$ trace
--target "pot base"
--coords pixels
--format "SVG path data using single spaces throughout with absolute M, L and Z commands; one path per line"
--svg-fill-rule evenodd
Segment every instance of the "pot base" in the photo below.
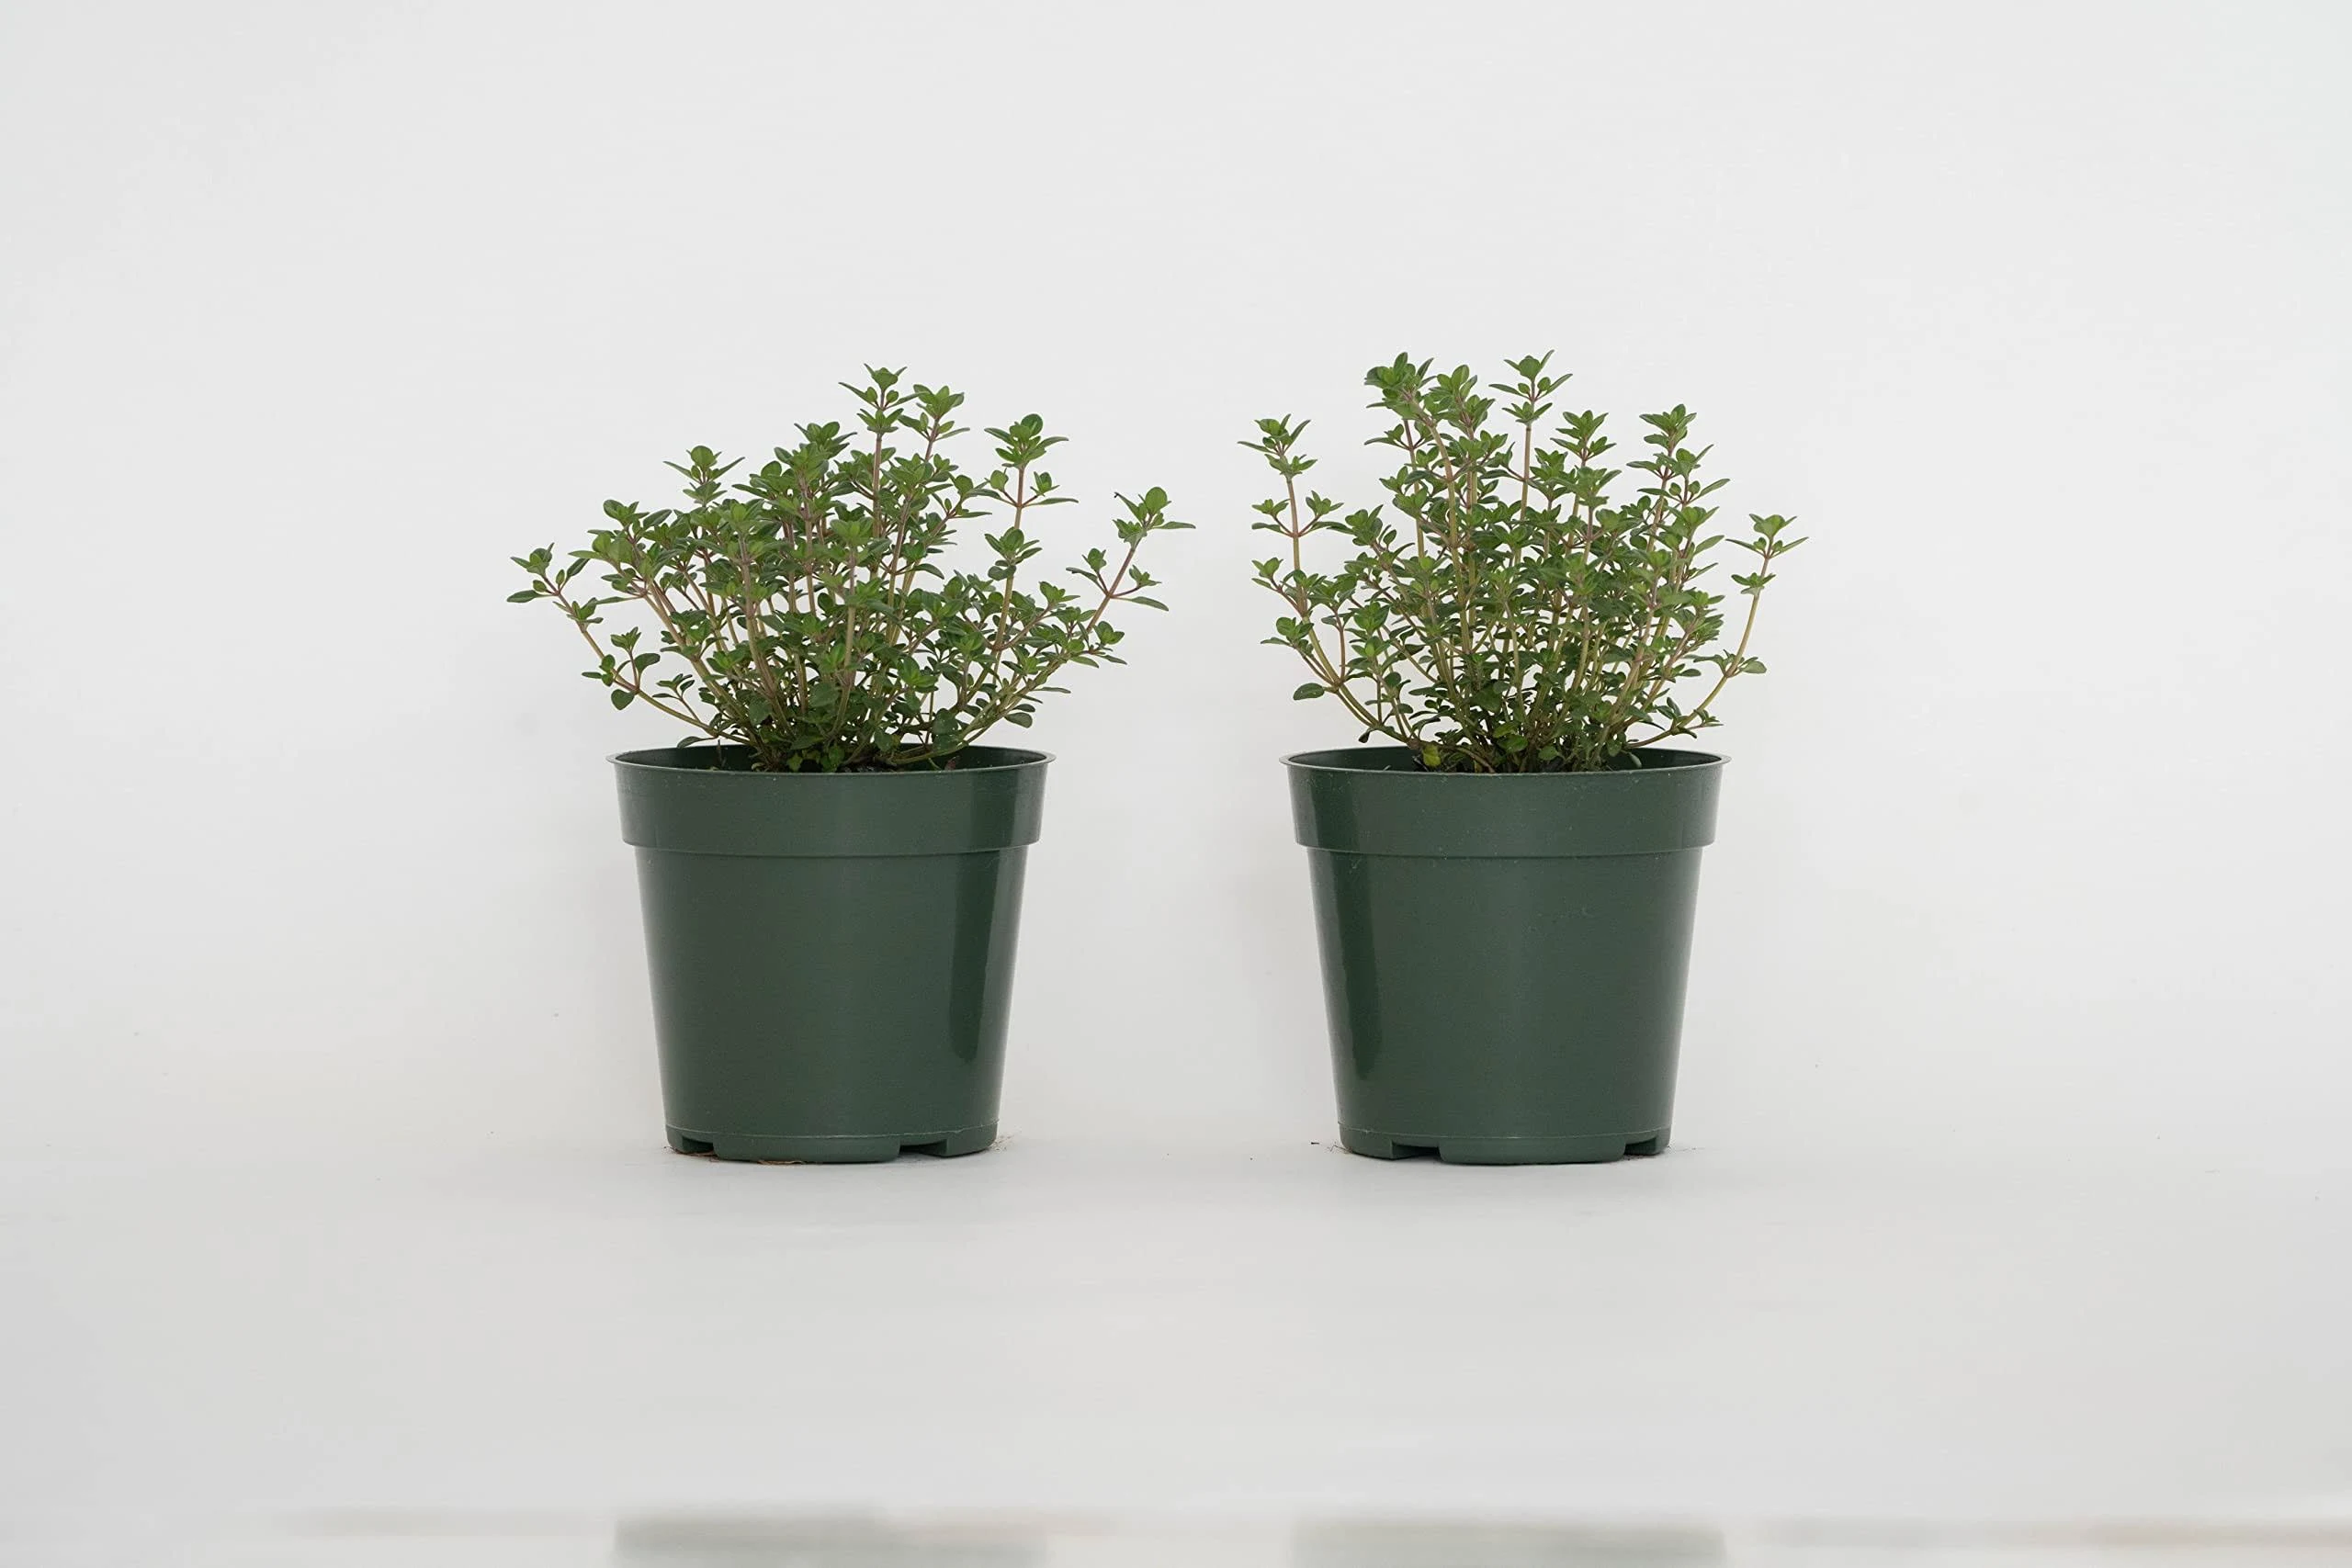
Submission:
M 1541 1137 L 1476 1137 L 1410 1136 L 1381 1133 L 1342 1125 L 1340 1129 L 1342 1146 L 1351 1153 L 1388 1161 L 1430 1155 L 1442 1162 L 1472 1165 L 1512 1165 L 1611 1162 L 1625 1157 L 1644 1157 L 1661 1154 L 1669 1143 L 1670 1128 L 1638 1134 Z
M 994 1145 L 998 1125 L 989 1123 L 942 1132 L 871 1135 L 771 1135 L 701 1133 L 669 1127 L 669 1145 L 679 1154 L 707 1155 L 718 1159 L 748 1162 L 826 1164 L 888 1162 L 906 1151 L 949 1157 L 976 1154 Z

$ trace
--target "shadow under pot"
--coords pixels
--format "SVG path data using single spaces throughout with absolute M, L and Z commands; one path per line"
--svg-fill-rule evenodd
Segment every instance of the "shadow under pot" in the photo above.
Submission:
M 637 750 L 616 756 L 624 838 L 636 851 L 669 1142 L 675 1150 L 731 1159 L 838 1163 L 886 1161 L 909 1149 L 944 1156 L 975 1153 L 994 1143 L 1026 846 L 1039 837 L 1046 754 L 975 746 L 941 769 L 835 773 L 754 772 L 707 749 Z
M 1444 1162 L 1487 1164 L 1597 1162 L 1662 1152 L 1668 1140 L 1701 849 L 1713 840 L 1722 757 L 1690 750 L 1643 750 L 1636 763 L 1589 773 L 1476 774 L 1423 771 L 1403 747 L 1317 750 L 1286 758 L 1297 839 L 1308 851 L 1343 1146 L 1382 1159 L 1432 1154 Z

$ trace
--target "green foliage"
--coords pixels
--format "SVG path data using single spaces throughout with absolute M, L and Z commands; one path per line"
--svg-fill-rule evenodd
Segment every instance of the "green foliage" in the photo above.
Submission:
M 1707 448 L 1690 446 L 1692 414 L 1683 407 L 1643 417 L 1647 455 L 1628 466 L 1644 478 L 1632 496 L 1615 502 L 1604 415 L 1588 411 L 1549 418 L 1566 377 L 1547 374 L 1549 355 L 1511 362 L 1512 378 L 1483 389 L 1468 367 L 1440 375 L 1403 355 L 1366 377 L 1394 423 L 1373 442 L 1401 453 L 1401 465 L 1383 481 L 1393 507 L 1354 511 L 1299 485 L 1315 462 L 1296 452 L 1306 421 L 1262 419 L 1252 443 L 1283 482 L 1283 494 L 1258 504 L 1258 528 L 1284 537 L 1284 554 L 1254 562 L 1257 580 L 1285 602 L 1272 641 L 1295 649 L 1315 678 L 1294 692 L 1300 700 L 1336 695 L 1364 730 L 1404 742 L 1428 768 L 1479 772 L 1584 771 L 1630 764 L 1629 751 L 1717 724 L 1712 706 L 1732 679 L 1765 670 L 1748 652 L 1758 604 L 1777 558 L 1798 546 L 1783 516 L 1752 516 L 1750 536 L 1733 542 L 1755 557 L 1754 570 L 1728 579 L 1748 601 L 1736 646 L 1724 647 L 1724 597 L 1701 585 L 1723 536 L 1708 532 L 1722 480 L 1700 477 Z M 1324 533 L 1342 536 L 1352 550 L 1333 572 L 1309 569 L 1305 542 Z M 1686 705 L 1677 692 L 1713 671 L 1704 696 Z
M 869 368 L 866 385 L 843 384 L 857 399 L 863 437 L 831 423 L 798 425 L 799 441 L 740 483 L 724 482 L 738 465 L 699 446 L 670 467 L 684 477 L 687 506 L 652 511 L 607 501 L 609 524 L 560 564 L 552 545 L 514 558 L 532 581 L 510 601 L 548 600 L 573 624 L 596 658 L 586 677 L 606 686 L 616 709 L 642 701 L 724 746 L 740 747 L 758 770 L 839 770 L 942 765 L 999 721 L 1024 728 L 1065 666 L 1116 663 L 1121 633 L 1105 616 L 1115 604 L 1163 609 L 1136 556 L 1148 535 L 1190 526 L 1167 516 L 1168 498 L 1158 487 L 1122 502 L 1114 550 L 1090 547 L 1068 571 L 1082 587 L 1023 575 L 1045 547 L 1032 533 L 1036 511 L 1071 502 L 1038 463 L 1065 438 L 1046 434 L 1035 414 L 989 431 L 999 467 L 980 479 L 960 472 L 944 448 L 966 429 L 952 420 L 964 397 L 947 389 L 902 384 L 901 372 Z M 963 520 L 994 513 L 1003 530 L 983 536 L 991 558 L 983 571 L 952 570 L 943 561 Z M 635 624 L 605 632 L 605 609 L 628 604 Z M 584 573 L 606 592 L 574 589 Z

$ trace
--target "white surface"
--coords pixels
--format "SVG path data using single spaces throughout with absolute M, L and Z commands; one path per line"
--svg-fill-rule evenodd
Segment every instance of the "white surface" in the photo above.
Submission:
M 1148 1520 L 985 1516 L 693 1515 L 640 1517 L 374 1514 L 322 1517 L 103 1541 L 47 1537 L 0 1542 L 0 1563 L 52 1568 L 2342 1568 L 2352 1560 L 2352 1533 L 2326 1527 L 1996 1530 L 1804 1525 L 1734 1527 L 1645 1522 L 1551 1524 L 1508 1521 L 1331 1525 L 1327 1520 L 1208 1526 Z
M 0 1451 L 8 1508 L 587 1507 L 898 1498 L 910 1506 L 1500 1508 L 1910 1517 L 2341 1512 L 2352 1490 L 2346 1373 L 2346 728 L 2341 711 L 2352 250 L 2352 9 L 2331 6 L 268 6 L 0 8 Z M 1003 1152 L 856 1172 L 729 1170 L 661 1154 L 634 899 L 601 756 L 662 732 L 606 709 L 544 607 L 507 607 L 510 553 L 582 536 L 605 495 L 654 498 L 686 443 L 763 450 L 868 360 L 958 384 L 988 421 L 1035 408 L 1070 436 L 1069 546 L 1114 489 L 1163 482 L 1200 528 L 1164 552 L 1174 615 L 1134 625 L 1129 670 L 1086 675 L 1036 732 L 1059 754 L 1024 929 Z M 1546 345 L 1617 415 L 1688 400 L 1745 510 L 1795 513 L 1814 536 L 1766 606 L 1767 679 L 1735 695 L 1723 837 L 1707 867 L 1675 1156 L 1603 1172 L 1395 1170 L 1306 1149 L 1330 1123 L 1306 896 L 1273 758 L 1343 739 L 1271 649 L 1241 529 L 1262 480 L 1235 443 L 1263 412 L 1312 416 L 1334 491 L 1370 493 L 1357 377 L 1398 349 L 1483 364 Z
M 645 1147 L 370 1161 L 19 1159 L 5 1166 L 1 1467 L 19 1522 L 59 1529 L 111 1513 L 266 1517 L 311 1509 L 529 1512 L 748 1507 L 1015 1510 L 1219 1518 L 1404 1513 L 1480 1517 L 1932 1520 L 2352 1519 L 2351 1179 L 2219 1169 L 2124 1178 L 2093 1166 L 1796 1166 L 1709 1147 L 1608 1167 L 1498 1169 L 1373 1162 L 1305 1144 L 1163 1153 L 1019 1140 L 979 1157 L 865 1168 L 734 1167 Z

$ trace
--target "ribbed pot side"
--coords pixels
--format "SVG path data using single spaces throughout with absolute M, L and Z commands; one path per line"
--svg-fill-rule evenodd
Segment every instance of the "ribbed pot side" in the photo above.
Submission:
M 824 1162 L 888 1161 L 908 1148 L 944 1156 L 978 1152 L 995 1140 L 1026 846 L 1038 837 L 1046 756 L 1035 752 L 973 747 L 949 770 L 855 773 L 777 773 L 686 766 L 670 748 L 616 756 L 624 837 L 636 852 L 669 1141 L 675 1149 L 731 1159 Z
M 1423 772 L 1403 748 L 1349 748 L 1286 758 L 1297 838 L 1308 850 L 1342 1142 L 1350 1151 L 1388 1159 L 1419 1153 L 1463 1164 L 1596 1162 L 1662 1151 L 1668 1140 L 1701 851 L 1713 838 L 1722 758 L 1696 751 L 1644 750 L 1640 766 L 1592 773 L 1485 775 Z

